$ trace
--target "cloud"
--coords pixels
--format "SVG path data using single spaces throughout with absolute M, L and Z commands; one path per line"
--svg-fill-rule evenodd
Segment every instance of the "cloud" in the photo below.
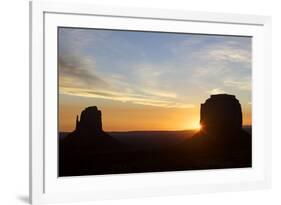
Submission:
M 208 93 L 213 95 L 217 94 L 221 94 L 226 93 L 225 91 L 219 88 L 215 88 L 207 92 Z
M 240 90 L 247 91 L 251 91 L 251 80 L 248 78 L 243 79 L 245 80 L 239 80 L 241 81 L 235 80 L 226 80 L 224 81 L 224 85 L 228 87 L 233 87 Z
M 252 56 L 251 53 L 252 52 L 251 45 L 251 38 L 243 37 L 222 36 L 210 35 L 192 35 L 187 37 L 183 40 L 179 42 L 176 47 L 172 45 L 171 47 L 175 55 L 182 55 L 189 60 L 196 60 L 197 62 L 201 62 L 207 60 L 208 62 L 212 61 L 213 62 L 218 62 L 241 63 L 245 63 L 250 64 Z
M 128 102 L 136 104 L 151 106 L 169 108 L 193 108 L 196 106 L 192 104 L 181 103 L 173 101 L 168 100 L 170 99 L 165 99 L 157 98 L 154 96 L 149 96 L 138 94 L 134 94 L 118 92 L 114 92 L 106 90 L 102 91 L 94 91 L 91 89 L 76 88 L 70 87 L 62 87 L 61 89 L 61 93 L 71 95 L 83 97 L 94 98 L 106 99 L 111 100 L 122 102 Z
M 101 78 L 93 72 L 96 66 L 94 60 L 88 57 L 83 57 L 77 54 L 73 54 L 71 55 L 64 55 L 59 57 L 59 75 L 60 79 L 59 82 L 61 87 L 72 86 L 88 87 L 103 88 L 109 87 L 109 84 L 107 83 Z
M 251 53 L 247 50 L 244 49 L 227 46 L 225 46 L 219 45 L 218 47 L 212 48 L 207 51 L 207 57 L 212 60 L 217 61 L 232 62 L 237 63 L 237 62 L 250 64 L 249 63 L 251 62 Z
M 235 94 L 239 91 L 250 91 L 251 73 L 251 43 L 250 38 L 202 35 L 190 35 L 168 36 L 164 37 L 159 34 L 153 43 L 148 37 L 149 33 L 142 33 L 118 32 L 84 29 L 66 29 L 61 31 L 59 45 L 59 56 L 60 92 L 64 94 L 126 102 L 150 106 L 167 107 L 190 108 L 199 102 L 206 92 L 214 94 L 230 91 Z M 245 76 L 249 78 L 243 80 Z
M 189 69 L 190 76 L 192 76 L 191 81 L 193 81 L 193 86 L 202 87 L 203 90 L 208 90 L 207 93 L 216 94 L 229 92 L 239 93 L 239 91 L 244 91 L 251 92 L 251 67 L 252 62 L 251 49 L 251 40 L 248 38 L 229 38 L 224 37 L 223 40 L 200 42 L 196 43 L 198 47 L 194 46 L 190 49 L 186 58 L 186 64 Z
M 110 35 L 111 31 L 107 30 L 99 30 L 101 31 L 97 32 L 96 33 L 94 29 L 86 29 L 80 28 L 82 29 L 76 28 L 77 29 L 69 28 L 59 28 L 59 51 L 63 53 L 68 52 L 79 51 L 84 50 L 84 48 L 90 45 L 96 45 L 107 42 L 107 36 Z
M 128 102 L 141 105 L 171 108 L 193 108 L 194 104 L 183 103 L 179 102 L 175 93 L 164 91 L 165 90 L 150 89 L 144 85 L 139 84 L 135 85 L 128 83 L 119 75 L 105 76 L 102 78 L 97 74 L 95 61 L 91 58 L 76 52 L 70 55 L 60 55 L 59 60 L 59 79 L 60 93 L 64 94 L 84 97 L 105 99 L 123 102 Z

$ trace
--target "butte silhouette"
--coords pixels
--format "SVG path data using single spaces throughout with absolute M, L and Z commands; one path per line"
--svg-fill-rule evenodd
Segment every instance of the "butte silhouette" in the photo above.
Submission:
M 194 161 L 197 160 L 196 164 L 202 161 L 202 165 L 210 168 L 245 167 L 250 167 L 252 160 L 252 144 L 251 135 L 242 129 L 242 110 L 239 102 L 234 95 L 223 94 L 213 95 L 202 104 L 201 103 L 200 118 L 201 129 L 192 138 L 187 140 L 182 147 L 187 155 L 194 155 Z
M 69 134 L 63 139 L 59 143 L 59 175 L 80 175 L 80 173 L 84 173 L 87 168 L 96 169 L 100 168 L 98 167 L 90 165 L 97 162 L 101 168 L 103 166 L 103 162 L 100 162 L 97 157 L 100 155 L 115 155 L 115 152 L 122 153 L 122 144 L 117 140 L 112 137 L 103 131 L 102 124 L 102 120 L 101 111 L 95 106 L 85 108 L 81 113 L 80 121 L 78 115 L 76 118 L 76 127 L 74 131 Z
M 113 138 L 103 131 L 102 125 L 102 121 L 101 112 L 96 106 L 91 106 L 93 107 L 88 107 L 83 110 L 81 114 L 80 121 L 79 120 L 79 116 L 77 116 L 76 121 L 76 126 L 75 130 L 66 137 L 62 142 L 63 148 L 68 147 L 72 149 L 72 151 L 76 149 L 80 150 L 88 150 L 88 149 L 92 152 L 98 151 L 99 153 L 108 152 L 112 152 L 119 145 L 117 140 Z
M 211 95 L 211 98 L 207 99 L 205 103 L 201 104 L 200 115 L 200 124 L 202 128 L 202 131 L 209 133 L 215 134 L 226 133 L 226 134 L 238 131 L 241 131 L 242 127 L 242 111 L 241 106 L 239 102 L 234 95 L 220 94 L 218 95 Z
M 213 95 L 201 105 L 200 114 L 200 123 L 202 127 L 199 131 L 179 144 L 159 149 L 144 150 L 140 151 L 134 150 L 129 146 L 104 132 L 102 126 L 102 112 L 95 106 L 85 108 L 81 113 L 76 119 L 76 128 L 63 139 L 59 141 L 59 176 L 72 176 L 102 174 L 129 173 L 146 172 L 187 170 L 210 169 L 251 167 L 252 161 L 252 144 L 251 135 L 244 131 L 242 125 L 242 110 L 239 102 L 234 95 L 222 94 L 217 95 Z M 167 131 L 168 135 L 173 133 Z

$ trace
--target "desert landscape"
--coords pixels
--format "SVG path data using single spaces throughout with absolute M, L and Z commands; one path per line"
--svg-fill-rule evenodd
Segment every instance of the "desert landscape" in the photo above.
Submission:
M 59 141 L 59 176 L 72 176 L 87 175 L 130 173 L 149 172 L 212 169 L 227 168 L 236 168 L 251 167 L 251 158 L 252 154 L 251 149 L 251 127 L 242 127 L 242 113 L 239 101 L 232 95 L 221 94 L 219 95 L 213 95 L 205 103 L 201 105 L 201 122 L 202 126 L 200 130 L 174 131 L 141 131 L 119 132 L 104 132 L 102 128 L 102 119 L 101 111 L 95 106 L 89 107 L 82 111 L 80 119 L 76 118 L 76 129 L 70 133 L 63 133 Z
M 189 33 L 180 33 L 157 31 L 117 30 L 113 29 L 58 27 L 58 54 L 57 58 L 58 72 L 58 157 L 58 177 L 93 175 L 118 174 L 213 169 L 248 168 L 252 166 L 252 36 L 241 36 Z

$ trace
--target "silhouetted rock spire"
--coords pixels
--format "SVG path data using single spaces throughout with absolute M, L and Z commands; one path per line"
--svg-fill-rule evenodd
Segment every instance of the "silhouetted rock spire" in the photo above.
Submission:
M 77 119 L 79 118 L 77 115 L 76 122 L 76 130 L 79 131 L 84 131 L 90 133 L 99 133 L 103 132 L 102 125 L 101 115 L 101 111 L 95 106 L 91 106 L 84 109 L 81 114 L 80 121 Z
M 211 97 L 204 102 L 206 103 L 201 104 L 200 117 L 200 123 L 203 130 L 210 133 L 225 132 L 231 132 L 237 130 L 241 130 L 242 126 L 242 113 L 241 106 L 239 102 L 234 95 L 222 94 L 216 95 L 211 95 Z
M 79 125 L 79 115 L 77 115 L 76 118 L 76 123 L 75 130 L 77 130 Z
M 65 138 L 60 141 L 59 148 L 59 158 L 60 162 L 59 164 L 60 168 L 59 169 L 60 175 L 71 175 L 75 173 L 75 175 L 86 171 L 85 166 L 89 168 L 94 169 L 97 164 L 102 167 L 103 166 L 107 166 L 107 161 L 94 161 L 99 155 L 108 155 L 116 153 L 116 152 L 120 153 L 123 149 L 122 145 L 120 142 L 103 131 L 102 126 L 102 117 L 101 112 L 96 106 L 92 106 L 86 108 L 82 111 L 80 117 L 80 121 L 78 114 L 76 117 L 76 127 L 74 131 L 68 134 Z

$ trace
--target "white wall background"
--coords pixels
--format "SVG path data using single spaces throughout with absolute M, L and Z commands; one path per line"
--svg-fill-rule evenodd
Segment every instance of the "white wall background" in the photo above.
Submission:
M 8 1 L 2 1 L 0 5 L 0 73 L 0 173 L 0 204 L 7 205 L 26 204 L 28 199 L 28 120 L 28 97 L 29 93 L 28 84 L 28 60 L 29 56 L 28 51 L 28 40 L 29 36 L 28 31 L 29 24 L 28 15 L 28 0 L 10 0 Z M 280 62 L 281 54 L 281 6 L 278 0 L 165 0 L 102 0 L 98 1 L 94 0 L 80 0 L 80 2 L 92 2 L 107 5 L 113 5 L 143 7 L 181 9 L 200 11 L 227 12 L 246 14 L 250 14 L 271 15 L 273 22 L 273 81 L 272 85 L 273 89 L 273 145 L 273 188 L 270 190 L 263 190 L 243 192 L 206 194 L 151 198 L 131 199 L 112 201 L 105 201 L 82 203 L 74 203 L 77 204 L 117 205 L 146 204 L 193 204 L 197 205 L 204 204 L 228 205 L 247 204 L 281 204 L 281 135 L 279 132 L 281 111 L 281 79 L 281 60 Z

